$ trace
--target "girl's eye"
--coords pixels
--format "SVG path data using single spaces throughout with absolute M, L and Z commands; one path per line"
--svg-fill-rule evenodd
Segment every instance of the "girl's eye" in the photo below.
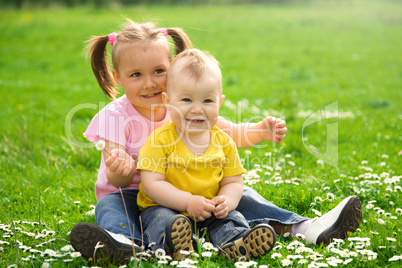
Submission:
M 160 74 L 166 71 L 162 69 L 158 69 L 153 72 L 156 74 Z
M 187 102 L 191 102 L 191 99 L 187 98 L 183 98 L 185 99 L 182 99 L 182 101 Z
M 210 103 L 214 102 L 210 99 L 206 99 L 205 101 L 204 99 L 204 103 Z
M 141 73 L 139 72 L 135 72 L 137 73 L 134 73 L 130 76 L 135 77 L 140 77 L 141 75 Z

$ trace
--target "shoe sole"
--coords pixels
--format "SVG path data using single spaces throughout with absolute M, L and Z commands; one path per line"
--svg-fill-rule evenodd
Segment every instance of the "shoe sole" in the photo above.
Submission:
M 226 244 L 220 249 L 221 251 L 220 255 L 234 261 L 236 261 L 243 257 L 248 260 L 251 259 L 255 259 L 265 255 L 271 251 L 276 241 L 276 236 L 275 232 L 271 226 L 264 224 L 260 224 L 250 230 L 242 237 L 232 242 Z
M 192 237 L 193 235 L 192 227 L 191 223 L 188 218 L 182 215 L 176 215 L 171 218 L 166 224 L 165 233 L 166 237 L 165 238 L 166 244 L 172 253 L 174 259 L 182 259 L 185 257 L 180 252 L 181 250 L 191 252 L 194 250 Z
M 360 199 L 356 196 L 352 196 L 341 212 L 339 216 L 337 221 L 330 227 L 324 231 L 318 236 L 316 244 L 318 245 L 322 244 L 327 245 L 330 243 L 333 238 L 342 239 L 356 231 L 359 226 L 362 219 L 362 209 Z
M 70 240 L 71 244 L 76 251 L 80 252 L 82 256 L 89 260 L 91 258 L 94 262 L 102 259 L 106 259 L 113 262 L 123 263 L 129 261 L 134 254 L 134 249 L 137 253 L 143 250 L 139 247 L 121 243 L 112 238 L 105 230 L 95 225 L 87 223 L 78 223 L 73 228 L 70 235 Z M 96 249 L 94 248 L 100 246 Z

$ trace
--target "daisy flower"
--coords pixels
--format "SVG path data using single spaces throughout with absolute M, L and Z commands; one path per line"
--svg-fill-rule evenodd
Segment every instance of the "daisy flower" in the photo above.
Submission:
M 112 154 L 106 150 L 105 147 L 106 144 L 104 140 L 98 140 L 95 144 L 96 149 L 100 151 L 104 151 L 110 155 Z M 121 160 L 127 162 L 127 160 L 126 159 L 118 158 Z
M 349 252 L 350 256 L 355 257 L 359 256 L 358 255 L 358 253 L 353 251 Z
M 100 151 L 104 150 L 105 148 L 106 143 L 105 142 L 104 140 L 98 140 L 95 144 L 96 149 Z
M 282 254 L 280 253 L 273 253 L 271 256 L 272 259 L 277 259 L 282 257 Z
M 378 211 L 377 209 L 377 214 L 381 215 L 385 214 L 385 211 L 381 209 L 379 209 Z
M 69 255 L 74 258 L 82 256 L 81 255 L 81 253 L 79 252 L 74 252 Z
M 299 233 L 298 232 L 295 236 L 297 237 L 295 238 L 302 239 L 303 239 L 304 241 L 305 237 L 303 234 Z
M 202 252 L 201 255 L 203 257 L 207 257 L 208 258 L 212 257 L 212 252 L 206 251 L 207 252 Z
M 385 221 L 381 219 L 378 219 L 378 223 L 383 224 L 385 224 Z
M 327 199 L 329 200 L 333 200 L 331 201 L 335 200 L 335 195 L 332 193 L 327 193 Z
M 209 250 L 215 251 L 217 250 L 212 243 L 208 242 L 205 242 L 202 246 L 204 249 Z
M 313 212 L 318 216 L 322 216 L 322 213 L 319 211 L 315 209 L 312 209 Z
M 402 259 L 402 255 L 398 256 L 399 255 L 395 255 L 388 260 L 389 261 L 397 261 Z
M 155 257 L 161 259 L 165 257 L 166 255 L 165 249 L 164 251 L 162 248 L 158 248 L 155 252 Z
M 374 208 L 374 205 L 370 203 L 371 204 L 366 205 L 366 209 L 370 209 Z
M 353 259 L 351 258 L 346 260 L 342 263 L 345 265 L 346 265 L 353 261 Z

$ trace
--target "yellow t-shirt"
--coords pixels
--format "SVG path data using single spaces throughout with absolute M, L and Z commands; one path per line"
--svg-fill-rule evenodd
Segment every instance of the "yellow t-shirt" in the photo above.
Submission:
M 165 180 L 181 190 L 186 191 L 194 195 L 199 195 L 209 199 L 213 198 L 218 194 L 220 181 L 225 177 L 243 174 L 244 170 L 239 157 L 235 143 L 230 137 L 216 126 L 211 129 L 211 138 L 209 147 L 203 155 L 199 156 L 194 156 L 188 149 L 180 139 L 173 123 L 171 120 L 153 132 L 148 138 L 146 142 L 140 150 L 137 166 L 137 170 L 146 170 L 163 174 L 165 175 Z M 146 196 L 140 183 L 137 201 L 140 210 L 157 205 L 153 200 Z

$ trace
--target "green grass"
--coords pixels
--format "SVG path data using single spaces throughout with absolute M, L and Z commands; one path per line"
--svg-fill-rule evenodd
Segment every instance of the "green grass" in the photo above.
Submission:
M 350 193 L 359 195 L 363 206 L 363 222 L 354 237 L 370 238 L 370 244 L 363 247 L 377 253 L 377 259 L 364 261 L 364 256 L 354 257 L 347 267 L 388 267 L 401 265 L 402 261 L 388 262 L 393 255 L 402 255 L 402 202 L 400 153 L 402 149 L 401 135 L 402 65 L 402 5 L 396 1 L 321 1 L 300 4 L 199 7 L 145 7 L 105 10 L 72 9 L 0 11 L 0 88 L 2 96 L 0 134 L 0 224 L 10 225 L 9 230 L 0 229 L 0 236 L 13 233 L 12 237 L 0 237 L 0 248 L 0 267 L 16 264 L 22 267 L 40 267 L 48 258 L 53 258 L 52 267 L 76 267 L 93 265 L 81 258 L 42 256 L 38 253 L 24 252 L 18 242 L 38 250 L 52 249 L 58 251 L 70 242 L 68 233 L 77 221 L 95 222 L 94 217 L 85 215 L 96 202 L 94 189 L 100 157 L 95 149 L 76 146 L 77 142 L 85 142 L 82 134 L 97 111 L 109 101 L 97 86 L 83 51 L 84 43 L 89 37 L 119 30 L 126 17 L 139 21 L 156 20 L 161 27 L 183 27 L 197 48 L 210 51 L 222 64 L 226 100 L 220 113 L 236 122 L 256 121 L 268 114 L 286 119 L 289 132 L 283 143 L 278 146 L 267 142 L 258 147 L 239 151 L 250 174 L 250 184 L 266 198 L 279 206 L 309 217 L 316 217 L 312 209 L 325 213 Z M 321 153 L 325 153 L 328 135 L 335 130 L 327 127 L 330 123 L 337 124 L 338 133 L 330 148 L 337 148 L 337 165 L 319 164 L 306 147 L 312 145 Z M 340 117 L 324 119 L 303 129 L 307 116 L 337 102 Z M 259 265 L 281 266 L 281 260 L 296 252 L 286 248 L 294 239 L 278 238 L 283 249 L 275 249 L 272 253 L 282 253 L 282 258 L 272 259 L 271 254 L 257 261 Z M 220 267 L 231 265 L 215 256 L 210 259 L 201 257 L 197 265 L 204 267 Z M 75 143 L 65 131 L 66 117 L 73 108 L 83 104 L 88 106 L 75 112 L 67 132 L 73 135 Z M 56 232 L 39 240 L 21 231 L 41 233 L 43 229 Z M 336 255 L 323 248 L 307 245 L 327 258 Z M 129 265 L 143 267 L 157 265 L 154 260 Z M 339 249 L 353 249 L 352 241 L 347 241 Z M 384 212 L 366 207 L 370 201 Z M 335 200 L 326 200 L 328 192 L 335 195 Z M 39 224 L 12 223 L 20 220 Z M 36 255 L 36 259 L 22 260 L 30 255 Z M 294 260 L 293 267 L 308 267 L 299 264 Z M 242 109 L 234 109 L 244 99 Z M 42 248 L 36 246 L 50 240 Z M 324 201 L 318 202 L 315 197 L 321 197 Z M 390 184 L 388 178 L 393 178 L 395 182 Z M 65 259 L 74 259 L 66 264 Z

